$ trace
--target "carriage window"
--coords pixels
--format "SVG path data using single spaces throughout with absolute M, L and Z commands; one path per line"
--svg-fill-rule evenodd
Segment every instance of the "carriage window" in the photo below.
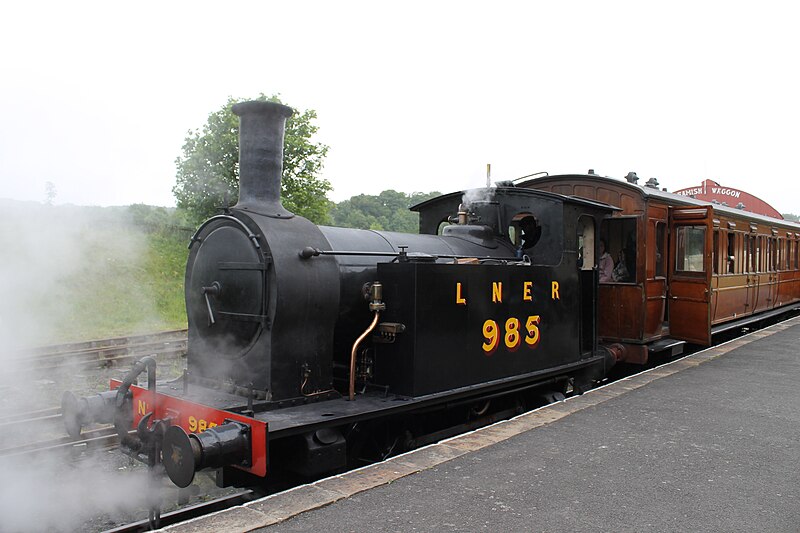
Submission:
M 741 238 L 739 239 L 741 246 L 737 253 L 738 261 L 737 272 L 742 273 L 747 272 L 748 267 L 749 247 L 749 236 L 745 234 L 739 234 Z
M 791 252 L 791 241 L 787 238 L 785 241 L 786 246 L 785 249 L 784 268 L 788 270 L 792 269 L 792 265 L 791 263 L 792 259 Z
M 601 225 L 600 238 L 606 245 L 606 251 L 614 263 L 611 282 L 636 282 L 637 248 L 637 219 L 633 217 L 614 217 L 603 221 Z
M 762 250 L 762 237 L 755 237 L 754 265 L 752 271 L 757 272 L 763 270 L 762 265 L 761 248 Z
M 735 251 L 735 232 L 728 232 L 727 255 L 726 263 L 727 265 L 726 272 L 731 273 L 735 273 L 735 260 L 736 256 Z
M 800 269 L 800 243 L 797 241 L 793 241 L 792 245 L 793 261 L 793 267 L 795 270 Z
M 771 249 L 770 259 L 771 261 L 770 270 L 775 272 L 778 268 L 779 260 L 779 250 L 778 241 L 775 237 L 770 239 Z
M 655 273 L 656 277 L 665 277 L 666 267 L 665 240 L 666 242 L 666 224 L 662 222 L 658 222 L 656 225 L 656 244 L 654 252 L 655 254 Z
M 676 229 L 676 261 L 675 270 L 682 272 L 704 272 L 704 249 L 706 228 L 703 226 L 678 226 Z
M 718 253 L 719 245 L 719 230 L 714 230 L 713 235 L 712 261 L 713 269 L 713 273 L 718 275 L 719 271 L 719 260 L 720 254 Z
M 744 235 L 744 259 L 743 272 L 750 272 L 752 264 L 752 237 L 749 235 Z

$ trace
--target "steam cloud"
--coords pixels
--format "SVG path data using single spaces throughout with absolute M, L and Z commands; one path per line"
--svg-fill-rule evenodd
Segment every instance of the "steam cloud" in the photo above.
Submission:
M 121 213 L 114 215 L 100 208 L 56 207 L 0 201 L 0 247 L 3 251 L 3 260 L 0 264 L 0 279 L 4 280 L 3 304 L 0 308 L 0 363 L 4 354 L 21 347 L 54 342 L 62 342 L 65 335 L 70 336 L 68 324 L 75 322 L 74 316 L 94 315 L 102 319 L 102 310 L 80 308 L 81 301 L 74 299 L 97 289 L 97 278 L 106 275 L 124 261 L 129 269 L 134 268 L 142 254 L 144 243 L 140 234 L 123 226 Z M 137 305 L 147 305 L 153 298 L 143 293 Z M 150 314 L 155 315 L 151 305 Z
M 0 530 L 10 533 L 40 532 L 44 531 L 63 532 L 85 530 L 85 522 L 98 514 L 116 518 L 127 517 L 132 520 L 135 509 L 147 508 L 147 495 L 152 493 L 146 471 L 128 472 L 122 476 L 115 472 L 103 472 L 92 460 L 72 467 L 53 460 L 42 463 L 37 460 L 36 468 L 29 465 L 4 465 L 4 482 L 0 489 Z M 108 521 L 96 524 L 98 530 L 108 529 Z
M 475 203 L 482 203 L 492 201 L 495 193 L 495 187 L 489 188 L 471 189 L 465 192 L 462 197 L 462 204 L 468 208 Z
M 77 316 L 102 318 L 103 310 L 91 308 L 81 296 L 98 289 L 97 278 L 114 276 L 123 261 L 127 269 L 136 268 L 144 243 L 141 234 L 126 227 L 119 212 L 112 217 L 107 209 L 46 206 L 0 200 L 0 248 L 3 252 L 0 273 L 3 284 L 0 320 L 0 416 L 58 406 L 63 390 L 72 389 L 84 395 L 108 388 L 107 376 L 98 377 L 93 371 L 72 369 L 57 373 L 27 376 L 17 364 L 20 348 L 63 342 L 67 340 L 87 340 L 80 331 L 69 331 Z M 134 519 L 146 518 L 146 495 L 154 493 L 144 469 L 118 471 L 119 459 L 112 460 L 109 453 L 101 452 L 75 463 L 69 458 L 0 459 L 3 482 L 0 486 L 0 531 L 9 532 L 85 530 L 84 522 L 101 512 L 111 516 L 139 509 Z M 44 434 L 41 427 L 0 432 L 0 449 L 7 449 L 23 442 L 35 442 L 66 434 L 61 428 L 58 434 Z M 112 302 L 117 306 L 125 304 L 136 305 L 140 312 L 155 314 L 151 296 L 137 288 L 138 302 Z M 126 365 L 114 371 L 119 374 L 128 370 Z M 98 524 L 97 529 L 107 529 L 106 524 Z

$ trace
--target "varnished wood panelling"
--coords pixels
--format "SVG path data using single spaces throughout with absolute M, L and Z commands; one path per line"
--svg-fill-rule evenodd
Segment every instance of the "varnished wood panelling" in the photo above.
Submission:
M 575 185 L 573 194 L 580 197 L 590 199 L 596 199 L 597 196 L 595 187 L 591 186 Z
M 643 213 L 643 207 L 642 202 L 640 198 L 636 198 L 628 194 L 621 194 L 620 199 L 620 207 L 622 207 L 624 213 Z
M 747 301 L 748 288 L 747 283 L 748 276 L 743 274 L 735 274 L 733 275 L 724 275 L 714 276 L 713 282 L 715 299 L 712 309 L 713 313 L 712 318 L 712 323 L 716 324 L 740 317 L 750 311 Z
M 634 284 L 601 284 L 599 292 L 599 302 L 598 331 L 600 336 L 607 339 L 620 340 L 642 340 L 644 331 L 644 310 L 641 304 L 643 300 L 642 288 Z
M 597 200 L 608 204 L 621 207 L 620 196 L 618 191 L 604 187 L 597 187 Z
M 648 280 L 645 286 L 646 295 L 644 329 L 644 338 L 649 339 L 661 337 L 666 298 L 666 278 Z M 632 301 L 631 305 L 636 305 Z

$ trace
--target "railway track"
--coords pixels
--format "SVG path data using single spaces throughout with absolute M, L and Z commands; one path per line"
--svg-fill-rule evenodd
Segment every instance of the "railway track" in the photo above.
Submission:
M 260 496 L 251 490 L 244 490 L 234 494 L 214 499 L 207 502 L 203 502 L 162 514 L 160 518 L 159 527 L 164 527 L 233 507 L 244 504 Z M 149 520 L 141 520 L 136 522 L 127 524 L 113 529 L 106 530 L 104 533 L 135 533 L 151 531 L 151 526 Z
M 6 357 L 7 367 L 21 371 L 44 372 L 67 366 L 81 368 L 101 368 L 129 362 L 147 355 L 174 357 L 182 357 L 186 355 L 187 345 L 187 329 L 181 329 L 143 335 L 119 337 L 81 342 L 47 346 L 17 351 Z
M 183 329 L 140 335 L 126 336 L 46 346 L 17 351 L 7 356 L 4 361 L 7 376 L 11 381 L 18 375 L 44 375 L 56 369 L 103 369 L 131 362 L 147 355 L 163 358 L 178 358 L 186 355 L 187 331 Z M 51 407 L 33 411 L 0 413 L 0 434 L 5 436 L 0 442 L 0 459 L 63 449 L 84 444 L 88 446 L 113 446 L 116 442 L 116 434 L 108 427 L 85 432 L 84 439 L 74 440 L 64 436 L 64 426 L 60 407 Z M 39 440 L 31 442 L 30 435 L 36 436 Z M 46 439 L 46 436 L 60 435 L 54 438 Z
M 107 448 L 115 446 L 118 442 L 117 434 L 113 427 L 101 427 L 85 431 L 78 440 L 64 435 L 64 428 L 63 417 L 58 406 L 41 410 L 4 416 L 0 418 L 0 434 L 7 435 L 18 433 L 29 433 L 34 432 L 37 436 L 53 432 L 61 435 L 57 437 L 30 442 L 9 444 L 6 439 L 0 440 L 0 461 L 10 458 L 56 452 L 73 448 L 77 446 L 86 446 L 90 448 Z
M 113 427 L 105 427 L 82 432 L 81 438 L 77 439 L 65 436 L 30 443 L 18 444 L 0 448 L 0 462 L 11 459 L 15 459 L 23 457 L 28 460 L 39 454 L 56 453 L 60 451 L 69 450 L 78 446 L 85 446 L 92 449 L 99 449 L 110 448 L 117 445 L 119 440 L 116 431 Z
M 17 413 L 0 416 L 0 432 L 10 429 L 14 429 L 28 425 L 36 425 L 44 422 L 51 424 L 61 422 L 61 414 L 59 406 L 45 409 L 23 413 Z

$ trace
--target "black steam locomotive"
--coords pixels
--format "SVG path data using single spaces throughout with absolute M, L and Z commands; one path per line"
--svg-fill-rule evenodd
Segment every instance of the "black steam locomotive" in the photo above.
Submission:
M 246 102 L 232 108 L 240 118 L 240 197 L 237 205 L 204 223 L 192 238 L 185 282 L 189 329 L 187 369 L 181 380 L 157 385 L 154 360 L 143 359 L 109 391 L 87 399 L 65 394 L 64 407 L 69 432 L 76 435 L 88 421 L 114 421 L 127 448 L 150 457 L 151 464 L 161 460 L 174 484 L 187 487 L 198 469 L 217 468 L 219 484 L 254 484 L 278 468 L 310 477 L 343 468 L 379 431 L 409 446 L 423 444 L 421 420 L 480 416 L 490 401 L 522 397 L 532 390 L 563 391 L 568 385 L 580 392 L 606 373 L 615 360 L 613 351 L 596 345 L 596 270 L 583 267 L 584 247 L 594 257 L 594 242 L 583 238 L 613 209 L 600 203 L 536 190 L 502 186 L 448 194 L 413 207 L 420 215 L 420 235 L 318 226 L 283 209 L 279 198 L 285 121 L 291 108 L 268 102 Z M 135 385 L 138 374 L 148 372 L 148 388 Z

